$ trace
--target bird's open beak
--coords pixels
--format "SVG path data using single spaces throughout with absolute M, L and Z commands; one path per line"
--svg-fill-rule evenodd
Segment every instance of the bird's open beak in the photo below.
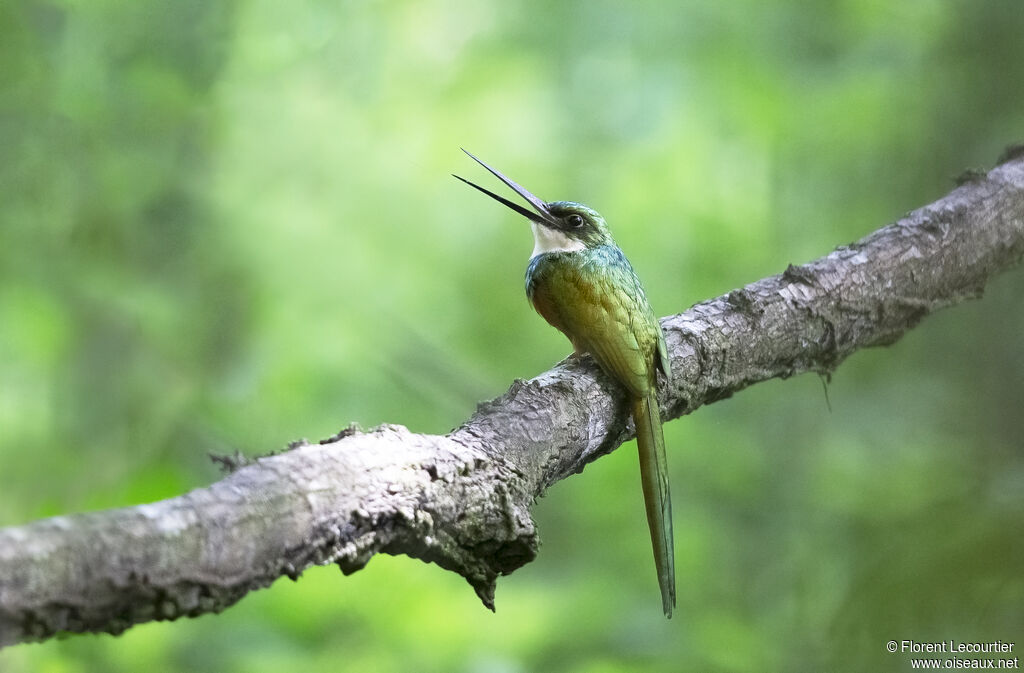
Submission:
M 548 209 L 546 203 L 515 182 L 464 149 L 463 150 L 466 154 L 476 161 L 509 187 L 530 203 L 537 212 L 535 213 L 476 184 L 457 175 L 453 176 L 487 195 L 534 222 L 551 226 L 556 221 Z

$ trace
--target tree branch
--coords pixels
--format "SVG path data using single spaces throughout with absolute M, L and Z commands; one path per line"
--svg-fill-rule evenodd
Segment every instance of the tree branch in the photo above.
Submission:
M 295 578 L 310 565 L 337 563 L 346 574 L 359 570 L 378 552 L 410 555 L 462 574 L 491 609 L 496 578 L 534 559 L 538 542 L 529 507 L 544 490 L 632 437 L 624 395 L 588 358 L 570 358 L 530 381 L 516 381 L 504 396 L 482 404 L 467 422 L 446 436 L 416 434 L 390 424 L 366 433 L 346 431 L 318 445 L 303 444 L 240 467 L 218 483 L 166 501 L 108 511 L 57 517 L 0 530 L 0 645 L 49 637 L 60 631 L 118 633 L 137 623 L 219 611 L 283 575 Z M 1024 254 L 1024 150 L 1018 147 L 987 175 L 973 175 L 946 197 L 818 260 L 752 284 L 663 320 L 674 375 L 660 390 L 663 416 L 671 420 L 760 381 L 811 371 L 827 374 L 859 348 L 891 344 L 930 312 L 980 295 L 988 279 L 1016 264 Z

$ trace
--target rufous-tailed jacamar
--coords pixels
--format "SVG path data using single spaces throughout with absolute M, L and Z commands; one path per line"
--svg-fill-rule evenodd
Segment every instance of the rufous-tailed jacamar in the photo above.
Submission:
M 604 371 L 628 391 L 636 431 L 642 485 L 664 611 L 669 618 L 675 605 L 674 558 L 671 507 L 664 438 L 657 397 L 657 371 L 669 377 L 670 365 L 663 333 L 638 277 L 625 256 L 613 240 L 603 217 L 587 206 L 569 201 L 545 202 L 476 157 L 466 153 L 531 204 L 535 213 L 459 176 L 454 176 L 530 220 L 535 242 L 526 273 L 526 294 L 538 313 L 569 338 L 577 354 L 590 353 Z

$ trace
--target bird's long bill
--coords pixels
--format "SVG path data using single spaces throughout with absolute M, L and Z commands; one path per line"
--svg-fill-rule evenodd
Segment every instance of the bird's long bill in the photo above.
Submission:
M 544 201 L 535 196 L 523 187 L 469 152 L 463 149 L 466 154 L 476 161 L 532 205 L 537 212 L 533 213 L 525 208 L 498 195 L 493 192 L 457 175 L 453 176 L 480 191 L 527 218 L 538 223 L 550 223 L 553 219 Z

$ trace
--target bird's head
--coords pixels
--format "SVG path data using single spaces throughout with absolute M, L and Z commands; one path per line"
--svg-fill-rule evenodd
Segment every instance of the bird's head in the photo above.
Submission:
M 530 220 L 535 238 L 534 257 L 545 253 L 578 251 L 611 243 L 612 239 L 604 219 L 599 213 L 582 204 L 569 201 L 544 202 L 517 183 L 508 178 L 470 153 L 465 152 L 533 206 L 532 211 L 459 176 L 455 177 L 482 192 Z

